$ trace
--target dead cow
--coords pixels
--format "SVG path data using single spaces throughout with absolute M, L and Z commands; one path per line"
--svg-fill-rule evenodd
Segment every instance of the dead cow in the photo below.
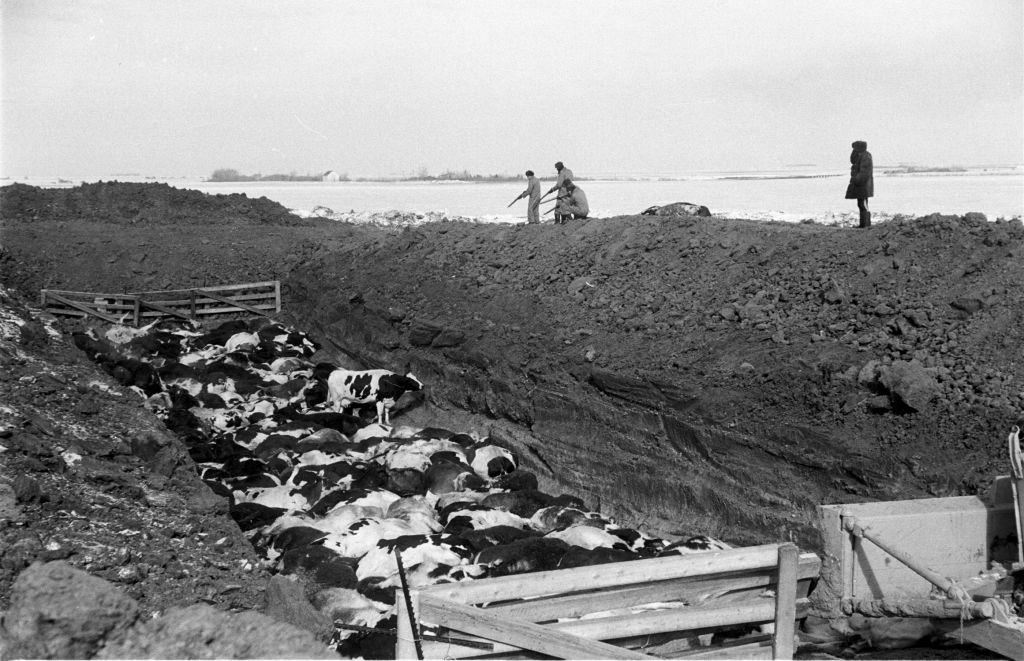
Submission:
M 390 424 L 389 413 L 402 393 L 421 390 L 424 385 L 410 373 L 403 376 L 387 370 L 379 369 L 363 371 L 352 371 L 338 368 L 332 371 L 327 378 L 328 396 L 327 403 L 339 412 L 354 404 L 363 404 L 376 403 L 377 424 Z

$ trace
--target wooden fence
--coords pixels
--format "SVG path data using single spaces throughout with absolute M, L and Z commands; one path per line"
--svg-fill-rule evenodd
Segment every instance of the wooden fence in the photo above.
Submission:
M 813 553 L 800 554 L 794 544 L 776 544 L 436 585 L 410 591 L 410 604 L 417 617 L 411 619 L 401 591 L 397 596 L 397 659 L 417 659 L 417 646 L 423 658 L 525 658 L 538 654 L 562 658 L 616 659 L 639 658 L 792 658 L 795 644 L 795 620 L 806 615 L 808 589 L 820 570 L 820 559 Z M 751 635 L 730 646 L 698 646 L 696 636 L 736 625 L 774 623 L 774 635 Z
M 98 318 L 111 323 L 131 323 L 138 326 L 166 316 L 195 320 L 214 315 L 248 313 L 263 316 L 270 316 L 281 311 L 280 281 L 265 281 L 221 286 L 117 294 L 43 289 L 41 293 L 41 304 L 44 310 L 56 315 Z

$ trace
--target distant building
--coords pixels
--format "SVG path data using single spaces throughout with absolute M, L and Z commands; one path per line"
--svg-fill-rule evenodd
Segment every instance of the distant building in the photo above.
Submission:
M 330 170 L 323 173 L 320 179 L 325 182 L 336 182 L 340 181 L 340 175 L 336 171 Z

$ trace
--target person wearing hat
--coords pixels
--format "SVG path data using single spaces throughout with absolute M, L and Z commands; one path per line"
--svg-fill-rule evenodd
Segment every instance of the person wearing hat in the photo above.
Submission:
M 566 192 L 564 186 L 565 181 L 573 179 L 573 172 L 560 161 L 555 163 L 555 168 L 558 174 L 555 184 L 543 195 L 546 196 L 555 191 L 558 191 L 557 199 L 562 199 L 566 196 Z M 555 218 L 555 222 L 558 223 L 563 220 L 558 207 L 556 205 Z
M 539 209 L 541 196 L 540 191 L 540 182 L 536 179 L 532 170 L 527 170 L 525 174 L 527 178 L 527 188 L 513 202 L 523 198 L 529 196 L 527 223 L 532 224 L 539 223 Z
M 585 193 L 568 178 L 564 183 L 564 187 L 566 191 L 566 199 L 559 201 L 565 204 L 562 208 L 562 214 L 563 222 L 567 219 L 584 219 L 588 217 L 589 211 L 589 205 Z
M 859 228 L 868 228 L 871 224 L 871 214 L 868 208 L 868 198 L 873 197 L 873 171 L 872 156 L 867 150 L 866 141 L 853 141 L 850 159 L 851 165 L 851 178 L 846 192 L 845 199 L 856 199 L 859 211 Z

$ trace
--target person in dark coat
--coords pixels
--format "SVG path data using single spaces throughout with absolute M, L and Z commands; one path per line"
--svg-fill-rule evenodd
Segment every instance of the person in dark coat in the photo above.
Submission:
M 851 166 L 851 179 L 845 195 L 845 199 L 856 199 L 860 216 L 860 228 L 870 227 L 871 221 L 871 214 L 868 208 L 868 198 L 873 197 L 873 173 L 872 156 L 867 150 L 866 141 L 854 141 L 852 145 L 852 150 L 850 158 Z

